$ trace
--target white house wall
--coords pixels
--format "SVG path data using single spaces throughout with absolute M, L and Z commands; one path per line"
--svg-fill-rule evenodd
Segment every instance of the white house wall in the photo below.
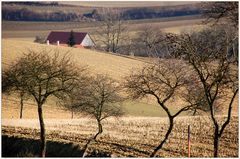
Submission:
M 81 44 L 83 46 L 94 46 L 94 44 L 89 35 L 87 34 L 83 40 Z

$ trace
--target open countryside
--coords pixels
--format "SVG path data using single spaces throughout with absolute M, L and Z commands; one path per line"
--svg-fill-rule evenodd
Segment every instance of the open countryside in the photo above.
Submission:
M 234 98 L 238 92 L 238 82 L 235 82 L 237 67 L 235 63 L 230 60 L 229 65 L 223 67 L 209 55 L 209 61 L 202 61 L 199 65 L 208 66 L 206 69 L 218 74 L 221 69 L 224 73 L 230 71 L 231 82 L 215 82 L 216 76 L 209 74 L 210 78 L 204 82 L 213 84 L 213 88 L 209 91 L 210 95 L 205 97 L 201 90 L 208 91 L 192 81 L 199 79 L 192 78 L 192 63 L 188 63 L 188 52 L 180 51 L 185 53 L 184 58 L 178 58 L 176 55 L 179 48 L 168 47 L 174 43 L 172 39 L 160 40 L 164 36 L 171 38 L 188 34 L 193 36 L 199 32 L 199 37 L 192 40 L 199 40 L 203 45 L 198 46 L 200 51 L 205 44 L 204 36 L 209 36 L 209 40 L 219 35 L 221 30 L 215 34 L 204 34 L 205 29 L 209 28 L 210 24 L 202 23 L 206 19 L 199 14 L 173 17 L 121 20 L 124 26 L 118 36 L 126 35 L 119 39 L 120 43 L 108 46 L 105 38 L 101 21 L 97 19 L 85 21 L 54 22 L 48 21 L 16 21 L 2 20 L 2 70 L 3 77 L 2 108 L 2 157 L 31 157 L 35 156 L 46 157 L 188 157 L 238 157 L 238 97 Z M 56 64 L 62 60 L 64 64 L 65 53 L 75 65 L 67 65 L 69 60 L 65 60 L 67 68 L 74 68 L 66 73 L 72 72 L 76 69 L 78 73 L 84 68 L 88 72 L 81 76 L 89 80 L 81 79 L 84 84 L 75 86 L 68 94 L 72 94 L 67 98 L 53 94 L 47 98 L 42 107 L 30 93 L 28 98 L 23 100 L 22 119 L 18 118 L 21 110 L 19 91 L 27 89 L 26 85 L 17 84 L 18 77 L 15 82 L 11 82 L 14 78 L 7 76 L 12 67 L 18 63 L 19 59 L 26 60 L 31 58 L 41 60 L 51 61 L 51 59 L 56 58 Z M 95 47 L 78 46 L 76 37 L 71 39 L 71 32 L 76 33 L 88 33 L 95 44 Z M 65 43 L 59 39 L 53 42 L 49 41 L 48 36 L 52 31 L 61 32 L 68 32 Z M 103 105 L 98 105 L 93 100 L 101 100 L 97 94 L 96 88 L 111 92 L 111 98 L 106 98 Z M 46 131 L 43 138 L 42 133 L 43 127 L 39 126 L 39 107 L 41 107 Z M 74 4 L 60 4 L 56 7 L 70 8 L 79 6 Z M 82 14 L 90 12 L 96 5 L 88 6 L 86 10 L 82 10 Z M 23 4 L 5 4 L 9 7 L 21 8 Z M 97 105 L 101 115 L 95 115 L 93 110 Z M 170 86 L 175 82 L 183 82 L 182 86 Z M 30 7 L 38 8 L 45 4 L 37 3 Z M 157 93 L 145 92 L 145 88 L 152 89 Z M 210 49 L 214 48 L 212 52 L 218 52 L 214 46 L 208 45 Z M 140 41 L 148 38 L 149 45 L 144 46 L 146 41 Z M 198 88 L 197 95 L 193 87 L 193 83 Z M 134 7 L 131 2 L 129 8 L 141 8 L 141 6 Z M 237 34 L 234 32 L 225 36 L 231 37 Z M 55 68 L 54 63 L 49 62 L 49 67 Z M 216 123 L 220 135 L 216 136 Z M 211 97 L 216 90 L 216 100 Z M 211 99 L 213 104 L 209 103 L 204 99 Z M 105 10 L 100 4 L 98 10 Z M 193 80 L 186 80 L 185 74 Z M 225 2 L 230 6 L 235 5 L 230 2 Z M 144 31 L 145 27 L 149 28 L 149 32 Z M 219 43 L 225 42 L 220 37 Z M 208 65 L 211 60 L 215 65 Z M 177 41 L 180 46 L 183 41 Z M 148 72 L 151 68 L 157 70 Z M 47 62 L 40 67 L 47 66 Z M 225 77 L 218 77 L 224 81 Z M 180 4 L 184 5 L 196 5 L 194 4 Z M 218 54 L 218 59 L 223 58 Z M 175 3 L 169 6 L 177 6 Z M 108 8 L 106 13 L 112 10 Z M 30 62 L 30 66 L 36 67 Z M 77 91 L 77 87 L 83 88 Z M 220 129 L 226 124 L 226 128 Z M 183 74 L 179 73 L 181 68 Z M 39 69 L 38 74 L 42 75 Z M 20 74 L 25 78 L 24 73 Z M 50 11 L 51 6 L 47 6 Z M 113 40 L 111 44 L 117 42 Z M 174 58 L 169 53 L 174 54 Z M 7 77 L 5 82 L 5 72 Z M 218 145 L 215 144 L 218 139 Z M 169 93 L 173 90 L 173 94 Z

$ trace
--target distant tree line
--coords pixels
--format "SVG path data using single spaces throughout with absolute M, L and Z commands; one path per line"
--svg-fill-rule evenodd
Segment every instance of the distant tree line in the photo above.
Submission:
M 150 19 L 155 18 L 170 17 L 181 16 L 192 15 L 196 15 L 201 13 L 201 10 L 199 9 L 181 10 L 157 10 L 145 8 L 140 8 L 138 9 L 133 9 L 127 10 L 123 13 L 124 19 Z
M 59 6 L 59 3 L 57 2 L 32 2 L 28 1 L 30 2 L 4 2 L 4 4 L 13 5 L 23 5 L 38 6 Z
M 12 3 L 8 2 L 7 3 L 3 3 L 2 12 L 2 19 L 4 20 L 23 21 L 80 21 L 88 19 L 88 20 L 101 21 L 102 17 L 100 13 L 102 9 L 93 9 L 93 11 L 89 13 L 84 14 L 80 14 L 74 11 L 70 12 L 57 11 L 53 12 L 43 12 L 40 10 L 34 10 L 26 8 L 30 5 L 31 6 L 61 6 L 56 2 L 47 3 L 37 2 L 16 2 Z M 201 14 L 201 9 L 200 7 L 196 7 L 190 8 L 182 7 L 184 8 L 175 8 L 177 9 L 169 8 L 134 8 L 123 10 L 121 9 L 122 14 L 121 15 L 123 20 L 145 19 L 149 19 L 167 17 L 181 16 L 192 15 L 196 15 Z M 20 6 L 19 8 L 12 7 L 13 5 Z
M 80 21 L 86 19 L 82 14 L 80 14 L 72 12 L 65 12 L 61 11 L 51 12 L 40 12 L 31 10 L 26 8 L 16 9 L 9 7 L 3 7 L 2 10 L 2 19 L 5 20 L 24 21 Z
M 125 20 L 144 19 L 149 19 L 167 17 L 183 16 L 192 15 L 196 15 L 201 14 L 202 10 L 200 7 L 198 8 L 189 8 L 169 9 L 165 9 L 147 8 L 139 8 L 129 9 L 122 11 L 122 18 Z M 84 14 L 84 16 L 91 18 L 93 18 L 97 20 L 101 20 L 101 16 L 99 14 L 97 9 L 95 9 L 90 13 Z

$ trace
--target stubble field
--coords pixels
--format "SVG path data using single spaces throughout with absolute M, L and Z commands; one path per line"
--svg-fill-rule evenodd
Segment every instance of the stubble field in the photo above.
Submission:
M 104 131 L 102 135 L 100 135 L 98 141 L 90 145 L 89 150 L 89 154 L 93 153 L 93 151 L 103 156 L 122 157 L 148 157 L 153 150 L 164 136 L 167 129 L 167 118 L 149 117 L 124 117 L 119 119 L 108 119 L 103 124 Z M 191 125 L 191 157 L 212 157 L 213 149 L 213 142 L 212 138 L 213 131 L 211 121 L 208 117 L 178 117 L 175 122 L 175 126 L 172 133 L 163 148 L 159 153 L 159 157 L 188 157 L 187 125 Z M 59 119 L 46 119 L 47 139 L 52 142 L 54 141 L 59 143 L 71 144 L 78 147 L 78 149 L 82 149 L 90 137 L 96 133 L 97 129 L 97 124 L 93 119 L 85 118 L 78 119 L 69 120 Z M 6 119 L 2 120 L 3 129 L 2 131 L 4 135 L 13 136 L 17 139 L 22 137 L 35 140 L 39 139 L 39 131 L 38 120 L 31 119 L 13 120 Z M 233 117 L 231 122 L 226 129 L 220 142 L 219 157 L 238 157 L 238 122 L 237 116 Z M 221 121 L 224 117 L 217 118 Z M 15 148 L 20 145 L 15 144 Z M 21 151 L 20 146 L 18 151 Z

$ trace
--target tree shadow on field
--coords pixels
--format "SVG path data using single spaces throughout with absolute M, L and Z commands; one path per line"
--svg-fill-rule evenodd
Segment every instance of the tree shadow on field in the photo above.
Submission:
M 150 152 L 148 151 L 139 149 L 132 146 L 123 145 L 119 143 L 114 142 L 102 141 L 98 141 L 102 144 L 111 145 L 111 147 L 116 147 L 116 149 L 119 149 L 125 152 L 135 152 L 140 154 L 144 154 L 144 156 L 149 156 L 150 154 Z M 135 156 L 126 156 L 129 157 L 137 157 Z
M 41 141 L 32 139 L 26 138 L 16 137 L 12 136 L 2 135 L 2 157 L 38 157 L 39 155 L 40 149 L 40 142 Z M 46 157 L 82 157 L 83 153 L 83 151 L 79 145 L 72 143 L 67 143 L 52 141 L 47 141 L 47 146 Z M 98 152 L 97 154 L 94 150 L 92 153 L 85 157 L 109 157 L 109 154 L 102 152 Z

